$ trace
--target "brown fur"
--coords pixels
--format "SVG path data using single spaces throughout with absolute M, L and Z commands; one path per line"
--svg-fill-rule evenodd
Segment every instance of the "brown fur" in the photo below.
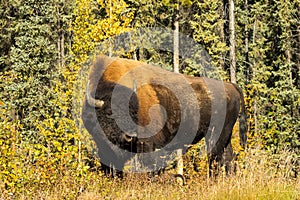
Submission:
M 82 118 L 85 125 L 92 134 L 97 134 L 97 130 L 90 128 L 90 123 L 94 124 L 99 122 L 107 138 L 116 145 L 134 152 L 149 152 L 163 147 L 173 139 L 177 132 L 182 119 L 181 118 L 182 114 L 187 115 L 187 119 L 193 117 L 192 111 L 187 109 L 181 110 L 178 99 L 164 83 L 173 83 L 179 91 L 182 91 L 182 95 L 185 95 L 185 86 L 178 83 L 182 75 L 166 71 L 158 67 L 154 67 L 141 62 L 127 59 L 110 58 L 103 56 L 99 56 L 90 71 L 89 77 L 91 94 L 95 94 L 95 98 L 103 100 L 106 102 L 103 109 L 96 109 L 97 113 L 97 119 L 92 118 L 89 114 L 92 110 L 85 102 L 82 113 Z M 158 127 L 163 127 L 157 134 L 142 139 L 136 138 L 135 143 L 128 144 L 120 142 L 120 138 L 123 133 L 112 119 L 108 116 L 111 115 L 110 100 L 113 90 L 116 85 L 124 86 L 124 90 L 133 90 L 133 82 L 135 81 L 138 87 L 137 93 L 130 99 L 130 115 L 137 124 L 144 127 L 150 124 L 152 119 Z M 212 110 L 212 100 L 216 99 L 215 101 L 221 104 L 225 102 L 219 102 L 218 90 L 220 91 L 219 85 L 223 82 L 212 79 L 184 76 L 188 84 L 192 87 L 197 98 L 200 115 L 199 127 L 195 137 L 192 143 L 196 143 L 205 137 L 208 147 L 214 131 L 208 130 L 211 122 L 212 112 L 220 112 L 220 110 Z M 231 146 L 230 142 L 232 131 L 240 110 L 240 101 L 244 107 L 244 100 L 240 90 L 234 85 L 230 83 L 224 83 L 227 105 L 225 123 L 220 136 L 208 154 L 210 168 L 213 168 L 213 161 L 221 162 L 224 149 L 228 148 L 230 153 Z M 166 109 L 167 119 L 165 124 L 162 124 L 163 112 L 157 108 L 151 117 L 149 114 L 150 108 L 157 104 L 161 105 Z M 227 155 L 228 159 L 232 159 L 233 155 Z M 206 84 L 210 85 L 209 89 Z

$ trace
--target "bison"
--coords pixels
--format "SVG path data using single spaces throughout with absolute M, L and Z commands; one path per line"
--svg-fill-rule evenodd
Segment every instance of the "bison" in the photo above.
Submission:
M 235 84 L 202 77 L 193 77 L 171 72 L 145 63 L 129 59 L 98 56 L 95 60 L 90 70 L 82 112 L 82 119 L 85 126 L 96 142 L 100 161 L 107 166 L 113 166 L 121 172 L 126 161 L 136 155 L 152 170 L 156 170 L 160 167 L 164 167 L 164 162 L 160 158 L 167 153 L 173 152 L 177 149 L 181 149 L 185 152 L 189 146 L 196 143 L 205 137 L 210 173 L 211 175 L 219 165 L 225 165 L 227 173 L 231 170 L 231 162 L 234 157 L 231 144 L 232 129 L 239 115 L 240 137 L 241 146 L 246 146 L 246 117 L 243 93 L 239 87 Z

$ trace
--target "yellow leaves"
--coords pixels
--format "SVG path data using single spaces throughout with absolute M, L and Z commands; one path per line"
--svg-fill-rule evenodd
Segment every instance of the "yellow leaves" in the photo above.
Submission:
M 58 150 L 56 151 L 60 151 L 58 152 L 62 151 L 62 144 L 59 142 L 55 140 L 52 141 L 53 146 Z
M 37 126 L 41 136 L 45 142 L 42 143 L 34 144 L 30 147 L 26 149 L 29 151 L 29 156 L 33 161 L 33 163 L 28 163 L 31 168 L 29 172 L 28 170 L 25 171 L 31 175 L 34 173 L 37 179 L 36 181 L 40 184 L 51 184 L 59 180 L 60 175 L 72 171 L 79 176 L 83 176 L 87 173 L 89 168 L 83 160 L 88 156 L 80 149 L 83 149 L 80 142 L 81 134 L 76 125 L 73 119 L 63 118 L 50 118 L 45 120 L 41 122 Z
M 71 30 L 73 33 L 73 38 L 72 53 L 77 57 L 81 57 L 82 54 L 86 54 L 94 49 L 94 46 L 92 42 L 92 38 L 91 31 L 94 27 L 92 26 L 95 22 L 95 17 L 92 13 L 92 11 L 95 7 L 94 6 L 94 1 L 92 0 L 76 0 L 73 12 L 76 18 L 75 19 L 71 25 Z
M 71 174 L 74 179 L 84 176 L 88 173 L 89 167 L 85 162 L 88 158 L 86 147 L 81 144 L 87 139 L 77 125 L 70 109 L 74 109 L 80 101 L 81 95 L 76 95 L 81 91 L 77 91 L 74 85 L 80 85 L 77 74 L 99 43 L 108 38 L 119 34 L 128 31 L 134 14 L 129 10 L 128 6 L 124 0 L 113 0 L 109 1 L 93 0 L 75 0 L 73 12 L 75 18 L 70 25 L 70 31 L 72 31 L 72 58 L 71 63 L 59 69 L 58 73 L 63 80 L 59 79 L 53 80 L 53 92 L 59 98 L 54 98 L 49 100 L 48 104 L 53 105 L 53 113 L 45 113 L 44 120 L 38 119 L 32 125 L 37 129 L 37 133 L 38 140 L 35 142 L 22 140 L 19 131 L 21 128 L 17 122 L 11 122 L 10 113 L 7 109 L 8 105 L 0 99 L 0 128 L 3 134 L 0 134 L 0 182 L 5 181 L 5 187 L 9 187 L 12 191 L 16 191 L 20 187 L 24 188 L 24 185 L 33 185 L 37 183 L 41 185 L 58 182 L 60 177 L 67 173 Z M 107 12 L 97 12 L 102 10 Z
M 72 25 L 73 39 L 74 42 L 72 47 L 72 51 L 74 55 L 81 58 L 88 54 L 94 50 L 98 42 L 101 42 L 106 39 L 122 33 L 129 30 L 130 24 L 133 18 L 133 13 L 128 7 L 128 6 L 124 0 L 76 0 L 76 6 L 74 10 L 75 17 L 76 15 L 75 21 Z M 103 9 L 106 12 L 99 12 Z M 85 62 L 85 59 L 81 59 L 81 61 Z M 101 14 L 98 13 L 105 13 Z
M 133 18 L 133 12 L 128 10 L 128 5 L 122 0 L 110 0 L 105 3 L 102 1 L 98 1 L 99 4 L 105 9 L 107 14 L 106 16 L 102 16 L 103 18 L 99 20 L 94 24 L 92 30 L 91 28 L 92 34 L 92 36 L 96 42 L 99 41 L 103 41 L 103 40 L 116 35 L 120 34 L 129 30 L 128 26 L 129 27 L 131 22 Z

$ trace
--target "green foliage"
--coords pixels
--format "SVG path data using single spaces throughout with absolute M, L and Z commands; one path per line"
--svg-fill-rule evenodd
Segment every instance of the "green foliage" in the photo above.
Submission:
M 195 41 L 202 45 L 203 49 L 207 52 L 210 57 L 210 62 L 208 65 L 214 66 L 220 74 L 225 75 L 221 73 L 225 66 L 224 54 L 228 51 L 228 47 L 225 42 L 224 35 L 224 26 L 225 20 L 222 15 L 224 5 L 219 1 L 211 0 L 213 1 L 194 1 L 193 5 L 194 9 L 193 16 L 190 20 L 190 28 L 193 32 L 192 31 L 192 36 Z M 195 65 L 198 67 L 191 68 L 187 68 L 185 72 L 193 73 L 192 71 L 199 69 L 203 70 L 207 66 L 199 66 Z M 205 74 L 197 72 L 196 74 L 203 76 Z M 198 53 L 201 54 L 201 52 Z
M 73 74 L 75 80 L 74 72 L 64 68 L 62 60 L 65 53 L 63 49 L 66 41 L 62 40 L 67 31 L 60 28 L 67 28 L 66 21 L 67 15 L 64 11 L 66 2 L 54 1 L 18 1 L 9 1 L 1 2 L 1 15 L 7 14 L 1 21 L 3 25 L 0 33 L 7 33 L 7 37 L 1 36 L 8 44 L 5 49 L 1 47 L 1 66 L 0 76 L 1 80 L 0 87 L 1 112 L 0 119 L 0 183 L 0 187 L 4 194 L 26 194 L 27 187 L 45 187 L 57 183 L 65 176 L 73 177 L 75 182 L 87 174 L 89 167 L 86 162 L 94 162 L 89 158 L 90 154 L 82 141 L 84 137 L 76 123 L 70 110 L 72 102 L 71 92 L 74 88 L 72 82 L 65 83 L 66 77 Z
M 252 78 L 251 83 L 254 93 L 252 93 L 254 100 L 257 105 L 256 111 L 257 119 L 257 134 L 261 135 L 263 139 L 262 144 L 274 152 L 278 152 L 285 148 L 290 148 L 295 150 L 299 149 L 299 144 L 296 143 L 299 141 L 299 123 L 297 123 L 299 103 L 297 100 L 299 97 L 299 90 L 293 77 L 293 69 L 296 65 L 292 57 L 292 50 L 291 45 L 294 41 L 291 34 L 293 27 L 296 22 L 293 15 L 294 11 L 288 11 L 288 6 L 293 5 L 277 1 L 275 6 L 264 3 L 257 3 L 250 9 L 250 22 L 253 25 L 248 25 L 253 35 L 252 45 L 250 45 L 250 60 L 254 64 L 252 68 Z M 269 6 L 273 13 L 267 13 L 263 12 Z M 262 11 L 258 12 L 259 8 Z M 281 13 L 288 12 L 285 14 Z
M 91 154 L 89 137 L 80 122 L 80 112 L 88 68 L 87 64 L 95 52 L 131 58 L 139 51 L 139 59 L 172 70 L 172 47 L 165 51 L 148 47 L 153 43 L 158 46 L 164 43 L 164 39 L 171 42 L 169 35 L 159 32 L 160 38 L 145 38 L 131 46 L 128 53 L 123 49 L 116 51 L 114 36 L 141 28 L 161 27 L 173 31 L 174 21 L 179 20 L 180 33 L 194 39 L 195 42 L 203 47 L 199 52 L 195 50 L 195 60 L 200 60 L 206 50 L 211 59 L 209 63 L 197 63 L 181 56 L 181 72 L 196 76 L 202 75 L 201 69 L 211 65 L 226 80 L 228 76 L 228 42 L 227 5 L 222 1 L 211 0 L 207 1 L 189 0 L 179 1 L 167 0 L 161 1 L 87 0 L 52 0 L 48 1 L 28 0 L 2 0 L 0 4 L 0 126 L 0 189 L 5 197 L 18 197 L 38 191 L 42 188 L 49 188 L 45 193 L 67 187 L 62 198 L 75 198 L 85 189 L 92 190 L 90 183 L 97 179 L 96 187 L 101 188 L 100 196 L 115 192 L 112 197 L 122 197 L 112 186 L 112 182 L 102 178 L 98 180 L 99 172 L 90 172 L 91 163 L 98 168 L 100 164 Z M 237 81 L 244 90 L 248 115 L 250 148 L 258 147 L 267 151 L 269 164 L 265 171 L 271 168 L 276 176 L 283 172 L 277 172 L 286 162 L 279 156 L 283 151 L 288 153 L 287 158 L 298 160 L 289 166 L 290 173 L 282 178 L 295 175 L 299 171 L 300 135 L 299 113 L 300 107 L 300 68 L 299 1 L 249 1 L 247 6 L 244 1 L 238 0 L 235 4 L 236 24 Z M 199 164 L 200 168 L 205 168 L 205 158 L 196 159 L 200 146 L 196 146 L 185 158 L 190 163 L 185 166 L 192 183 L 194 176 L 206 177 L 204 169 L 199 176 L 193 169 L 195 163 Z M 258 193 L 270 195 L 272 190 L 286 190 L 289 195 L 281 197 L 291 198 L 293 189 L 278 185 L 269 188 L 269 193 L 249 177 L 244 177 L 242 181 L 251 180 L 254 186 L 258 186 Z M 239 189 L 225 194 L 241 195 Z M 179 19 L 175 19 L 176 10 L 179 6 Z M 120 185 L 122 191 L 126 192 L 130 189 Z M 258 178 L 264 186 L 270 183 Z M 258 155 L 250 159 L 263 160 Z M 190 54 L 194 49 L 183 53 Z M 219 189 L 222 194 L 227 191 Z M 232 184 L 238 188 L 242 186 Z M 241 185 L 246 188 L 250 185 Z
M 42 120 L 54 105 L 46 104 L 49 100 L 49 99 L 56 98 L 50 88 L 55 75 L 50 71 L 55 69 L 54 63 L 56 58 L 56 52 L 55 45 L 50 41 L 55 39 L 52 33 L 51 23 L 46 16 L 48 12 L 45 7 L 41 8 L 38 7 L 39 3 L 32 1 L 25 1 L 27 2 L 17 1 L 21 4 L 12 4 L 14 11 L 11 24 L 7 29 L 13 36 L 11 46 L 9 52 L 9 58 L 10 68 L 8 72 L 14 74 L 10 83 L 5 85 L 5 90 L 9 92 L 5 97 L 7 99 L 9 98 L 12 102 L 12 107 L 15 111 L 16 116 L 21 122 L 23 126 L 22 135 L 27 139 L 33 141 L 37 141 L 34 122 L 38 120 Z M 36 12 L 40 14 L 33 18 L 32 13 Z M 50 5 L 44 4 L 50 9 L 55 9 Z

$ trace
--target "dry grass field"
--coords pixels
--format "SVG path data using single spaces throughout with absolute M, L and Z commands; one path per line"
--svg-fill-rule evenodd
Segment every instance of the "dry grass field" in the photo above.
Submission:
M 59 182 L 53 184 L 29 185 L 16 194 L 8 193 L 5 190 L 0 192 L 0 199 L 66 199 L 94 200 L 105 199 L 118 199 L 122 200 L 137 199 L 209 199 L 227 200 L 230 199 L 247 199 L 252 200 L 263 199 L 261 200 L 270 199 L 295 200 L 300 199 L 300 180 L 293 177 L 295 172 L 292 159 L 289 156 L 288 152 L 283 152 L 280 156 L 276 158 L 277 162 L 274 164 L 270 155 L 258 150 L 253 150 L 246 153 L 237 163 L 237 173 L 228 177 L 221 175 L 215 179 L 211 179 L 207 177 L 207 171 L 205 162 L 200 161 L 204 168 L 199 172 L 195 172 L 187 165 L 185 172 L 186 182 L 185 186 L 179 186 L 174 178 L 172 169 L 159 176 L 152 178 L 145 174 L 125 174 L 124 179 L 114 178 L 108 178 L 100 175 L 99 172 L 90 172 L 87 176 L 83 176 L 75 179 L 68 175 L 63 176 Z

